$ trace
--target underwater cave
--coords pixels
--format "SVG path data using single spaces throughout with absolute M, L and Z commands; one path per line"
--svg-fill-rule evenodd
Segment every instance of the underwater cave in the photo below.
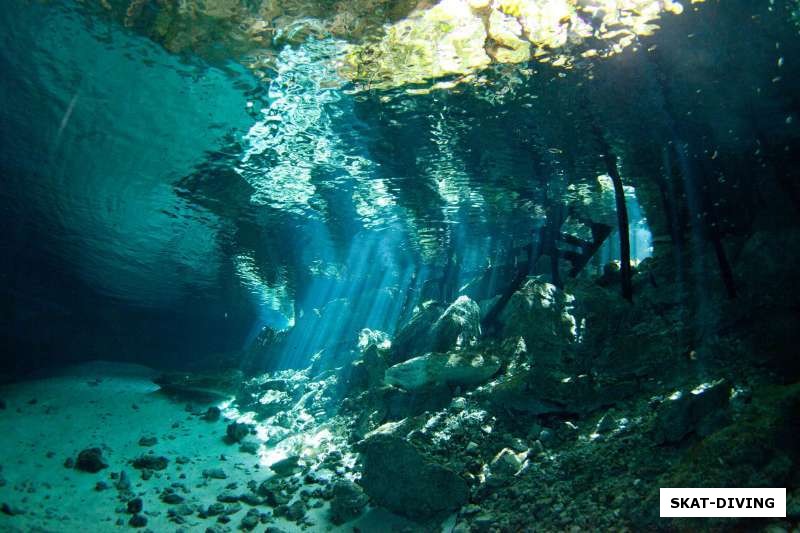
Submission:
M 800 0 L 5 0 L 0 7 L 0 258 L 0 530 L 11 532 L 256 532 L 469 533 L 621 531 L 800 532 L 800 267 L 800 59 Z M 786 492 L 776 508 L 664 513 L 664 488 L 759 496 L 762 488 Z

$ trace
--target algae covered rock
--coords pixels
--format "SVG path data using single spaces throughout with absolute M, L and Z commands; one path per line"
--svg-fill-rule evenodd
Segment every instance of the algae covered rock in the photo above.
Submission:
M 402 515 L 417 519 L 424 519 L 459 508 L 467 502 L 469 494 L 467 483 L 456 472 L 435 462 L 421 453 L 410 443 L 395 433 L 391 426 L 380 428 L 366 437 L 359 445 L 363 473 L 360 483 L 364 490 L 376 504 Z
M 467 385 L 475 385 L 486 381 L 500 369 L 501 362 L 496 356 L 467 352 L 456 352 L 448 354 L 441 354 L 431 353 L 411 359 L 393 366 L 386 370 L 385 379 L 387 384 L 398 386 L 408 390 L 413 390 L 436 384 Z

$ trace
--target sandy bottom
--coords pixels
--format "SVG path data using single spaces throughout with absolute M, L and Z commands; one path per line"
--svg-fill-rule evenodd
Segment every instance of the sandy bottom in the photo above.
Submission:
M 5 409 L 0 409 L 0 505 L 0 531 L 19 532 L 51 531 L 58 532 L 95 532 L 133 530 L 111 475 L 124 470 L 132 483 L 131 491 L 143 499 L 147 528 L 155 532 L 202 531 L 213 525 L 234 532 L 250 507 L 244 504 L 224 527 L 217 523 L 217 517 L 200 518 L 196 513 L 186 517 L 182 526 L 171 521 L 167 511 L 173 506 L 160 502 L 161 492 L 173 483 L 183 483 L 189 490 L 185 503 L 206 506 L 215 502 L 228 484 L 236 483 L 239 489 L 245 489 L 249 480 L 259 483 L 272 475 L 259 456 L 242 452 L 224 441 L 225 421 L 211 423 L 187 411 L 187 405 L 166 397 L 150 379 L 158 373 L 142 366 L 97 362 L 69 368 L 56 376 L 0 387 L 0 400 L 5 401 Z M 269 526 L 286 531 L 354 531 L 354 527 L 363 532 L 413 531 L 419 528 L 380 509 L 371 509 L 356 520 L 337 527 L 326 522 L 327 505 L 309 511 L 307 516 L 312 524 L 303 528 L 279 518 L 256 527 L 254 531 L 262 532 Z M 109 467 L 95 474 L 64 467 L 65 460 L 90 447 L 101 447 Z M 168 467 L 145 481 L 129 461 L 151 450 L 170 459 Z M 203 470 L 222 467 L 228 479 L 204 479 Z M 139 445 L 141 436 L 155 436 L 159 440 L 152 448 Z M 97 482 L 106 482 L 110 488 L 97 490 Z M 189 458 L 186 464 L 178 464 L 177 457 Z M 258 506 L 259 511 L 270 512 L 269 506 Z

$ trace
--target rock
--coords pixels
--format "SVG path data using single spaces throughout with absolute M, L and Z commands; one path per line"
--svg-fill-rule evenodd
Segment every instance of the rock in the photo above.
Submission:
M 244 453 L 255 455 L 257 454 L 260 446 L 258 442 L 250 440 L 246 440 L 240 444 L 239 450 Z
M 366 383 L 367 388 L 373 388 L 378 386 L 382 383 L 387 366 L 384 351 L 374 344 L 370 344 L 363 352 L 361 362 L 364 368 Z
M 261 505 L 263 503 L 261 498 L 256 494 L 252 492 L 247 492 L 239 495 L 239 501 L 253 507 Z
M 154 436 L 144 436 L 139 439 L 138 444 L 141 446 L 145 447 L 149 447 L 153 446 L 158 443 L 158 439 Z
M 153 381 L 160 386 L 162 391 L 170 395 L 191 400 L 199 399 L 206 400 L 212 400 L 225 399 L 236 394 L 244 378 L 243 372 L 238 369 L 230 369 L 211 372 L 190 374 L 178 372 L 172 373 L 166 373 L 156 377 Z
M 243 423 L 233 422 L 228 425 L 226 429 L 226 441 L 229 443 L 239 443 L 250 433 L 250 429 L 249 425 Z
M 594 430 L 596 434 L 601 435 L 605 434 L 611 431 L 616 427 L 616 423 L 613 417 L 610 412 L 603 415 L 599 420 Z
M 299 456 L 290 456 L 272 464 L 269 468 L 279 476 L 284 477 L 290 476 L 299 470 Z
M 392 343 L 388 334 L 382 331 L 365 328 L 359 332 L 358 339 L 358 347 L 362 352 L 362 353 L 372 347 L 376 348 L 379 350 L 387 350 L 391 348 Z
M 140 514 L 134 514 L 129 521 L 129 526 L 136 528 L 141 528 L 147 526 L 147 519 L 144 515 Z
M 210 504 L 205 513 L 209 516 L 216 516 L 221 514 L 225 511 L 225 507 L 223 503 L 217 502 Z
M 553 285 L 536 279 L 529 279 L 517 292 L 513 294 L 498 318 L 501 328 L 501 333 L 504 337 L 523 338 L 528 351 L 541 363 L 561 357 L 561 351 L 557 347 L 571 346 L 575 339 L 575 319 L 570 313 L 574 301 L 574 297 L 560 290 Z
M 240 528 L 246 531 L 250 531 L 259 525 L 260 519 L 258 510 L 254 509 L 250 509 L 247 513 L 243 518 L 240 524 Z
M 533 444 L 529 453 L 529 457 L 534 457 L 544 452 L 545 450 L 543 445 L 541 441 L 537 439 Z
M 366 437 L 358 446 L 361 456 L 363 471 L 360 483 L 364 490 L 375 503 L 399 514 L 418 519 L 428 518 L 443 512 L 458 509 L 467 502 L 469 492 L 466 482 L 455 472 L 426 458 L 407 441 L 394 434 L 383 426 Z
M 306 513 L 306 504 L 301 500 L 296 500 L 288 505 L 284 505 L 280 506 L 275 509 L 275 514 L 279 516 L 284 516 L 288 521 L 299 522 L 304 518 Z
M 694 432 L 701 436 L 707 435 L 724 423 L 727 418 L 731 387 L 727 381 L 722 379 L 710 383 L 704 384 L 691 391 L 677 391 L 667 398 L 659 407 L 653 429 L 653 438 L 657 444 L 675 443 L 680 441 L 689 434 Z
M 362 511 L 368 502 L 368 498 L 360 486 L 349 480 L 343 480 L 338 482 L 333 486 L 330 513 L 332 523 L 338 525 L 348 521 L 358 516 Z
M 128 501 L 126 505 L 127 512 L 131 514 L 135 514 L 140 513 L 143 509 L 143 502 L 141 498 L 137 497 Z
M 218 502 L 229 503 L 238 503 L 240 495 L 236 493 L 229 491 L 225 491 L 217 496 Z
M 451 406 L 455 411 L 460 412 L 465 410 L 467 406 L 467 402 L 466 398 L 462 397 L 456 397 L 451 401 Z
M 431 301 L 423 303 L 407 324 L 398 331 L 388 354 L 388 364 L 396 364 L 427 352 L 446 352 L 453 349 L 468 347 L 480 334 L 480 307 L 467 296 L 461 296 L 443 311 L 441 304 Z
M 492 460 L 488 466 L 486 477 L 487 483 L 494 486 L 505 484 L 511 481 L 511 478 L 522 468 L 524 460 L 520 455 L 525 456 L 525 452 L 518 454 L 507 448 L 503 448 Z
M 211 422 L 215 422 L 219 420 L 221 416 L 221 411 L 219 407 L 213 406 L 209 406 L 202 418 L 206 421 Z
M 0 505 L 0 512 L 9 516 L 12 516 L 25 514 L 24 510 L 5 502 Z
M 398 386 L 408 390 L 413 390 L 440 383 L 452 385 L 475 385 L 486 381 L 499 370 L 501 363 L 498 357 L 467 351 L 448 354 L 431 353 L 411 359 L 393 366 L 386 370 L 385 377 L 385 383 Z
M 591 376 L 586 374 L 572 375 L 555 366 L 534 364 L 532 366 L 510 370 L 481 389 L 481 396 L 497 407 L 534 415 L 553 413 L 584 415 L 603 406 L 613 403 L 619 398 L 630 394 L 631 388 L 637 386 L 634 380 L 629 383 L 618 381 L 600 383 Z
M 127 475 L 125 471 L 120 471 L 120 472 L 114 485 L 117 490 L 122 492 L 130 490 L 131 485 L 130 480 Z
M 545 445 L 553 444 L 556 439 L 556 437 L 552 430 L 548 428 L 543 428 L 540 432 L 538 436 L 539 442 Z
M 146 454 L 134 459 L 131 464 L 135 468 L 141 470 L 162 470 L 166 469 L 169 461 L 165 456 L 158 456 L 150 454 Z
M 172 488 L 168 487 L 161 493 L 160 500 L 165 503 L 172 505 L 181 504 L 185 499 L 180 495 Z
M 401 327 L 395 335 L 390 351 L 387 357 L 387 364 L 392 365 L 406 360 L 420 354 L 431 351 L 431 332 L 433 325 L 439 317 L 444 309 L 441 305 L 434 301 L 427 301 L 420 305 L 406 324 Z
M 440 352 L 447 351 L 453 348 L 463 348 L 469 345 L 480 336 L 480 307 L 467 296 L 461 295 L 444 312 L 433 325 L 432 329 L 434 345 L 431 350 Z
M 97 447 L 86 449 L 80 452 L 77 458 L 75 465 L 76 469 L 86 472 L 93 473 L 99 472 L 101 470 L 108 467 L 108 464 L 103 457 L 101 448 Z
M 267 503 L 273 507 L 286 504 L 291 500 L 292 496 L 286 485 L 282 481 L 280 478 L 271 478 L 262 482 L 257 489 L 258 494 L 266 498 Z
M 496 523 L 496 519 L 492 516 L 487 514 L 483 514 L 474 518 L 472 521 L 475 531 L 480 533 L 484 532 L 488 532 Z
M 210 469 L 206 469 L 202 471 L 203 477 L 207 478 L 218 479 L 226 479 L 227 475 L 223 469 L 219 468 L 214 468 Z

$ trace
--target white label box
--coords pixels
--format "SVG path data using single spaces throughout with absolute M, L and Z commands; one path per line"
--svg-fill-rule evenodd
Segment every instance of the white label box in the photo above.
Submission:
M 786 517 L 786 488 L 660 488 L 660 517 Z

